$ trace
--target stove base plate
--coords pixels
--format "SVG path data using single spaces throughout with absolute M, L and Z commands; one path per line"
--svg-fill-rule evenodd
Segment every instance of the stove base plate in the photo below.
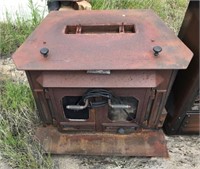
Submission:
M 38 127 L 36 131 L 35 137 L 39 140 L 46 152 L 54 154 L 71 154 L 94 155 L 103 155 L 126 156 L 131 156 L 164 157 L 168 157 L 168 153 L 163 131 L 161 130 L 151 131 L 153 130 L 144 130 L 140 132 L 137 132 L 129 134 L 119 135 L 121 134 L 99 133 L 76 133 L 72 134 L 64 133 L 59 132 L 56 127 L 51 126 L 46 127 Z

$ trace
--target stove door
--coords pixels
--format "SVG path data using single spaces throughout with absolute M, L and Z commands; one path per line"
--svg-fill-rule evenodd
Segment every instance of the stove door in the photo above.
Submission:
M 63 131 L 73 132 L 76 131 L 83 131 L 114 132 L 118 132 L 122 133 L 127 132 L 132 132 L 140 128 L 143 124 L 147 115 L 146 115 L 148 108 L 148 104 L 151 97 L 151 88 L 145 89 L 107 89 L 112 95 L 112 99 L 105 98 L 104 96 L 99 96 L 89 97 L 87 101 L 84 101 L 82 96 L 85 94 L 88 89 L 78 89 L 54 88 L 49 90 L 50 96 L 55 113 L 54 114 L 54 118 L 58 125 L 60 130 Z

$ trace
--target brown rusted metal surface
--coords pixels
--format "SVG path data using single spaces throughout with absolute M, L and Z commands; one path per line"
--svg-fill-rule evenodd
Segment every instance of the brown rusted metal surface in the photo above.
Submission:
M 193 133 L 191 134 L 199 134 L 200 132 L 200 116 L 199 112 L 190 111 L 189 110 L 185 116 L 184 120 L 183 120 L 179 130 L 181 130 L 178 132 L 182 133 L 189 134 Z
M 93 88 L 150 88 L 150 87 L 154 88 L 156 87 L 164 81 L 162 75 L 163 74 L 160 74 L 155 71 L 112 71 L 110 75 L 89 74 L 83 71 L 78 71 L 74 72 L 70 71 L 66 72 L 62 71 L 49 71 L 47 72 L 43 72 L 41 76 L 37 78 L 37 82 L 43 86 L 44 87 L 57 87 L 62 88 L 66 87 L 75 88 L 83 87 L 84 88 L 88 87 Z M 81 83 L 77 83 L 78 80 L 82 80 Z
M 190 115 L 196 117 L 200 116 L 199 109 L 193 110 L 193 105 L 195 101 L 199 95 L 199 57 L 200 59 L 199 50 L 199 5 L 200 1 L 190 1 L 189 5 L 178 36 L 190 49 L 194 54 L 194 56 L 191 61 L 187 69 L 178 71 L 177 77 L 176 78 L 169 98 L 167 102 L 166 108 L 169 113 L 165 122 L 164 127 L 168 134 L 196 134 L 200 133 L 199 123 L 197 119 L 192 122 L 194 123 L 192 128 L 188 126 L 188 131 L 187 128 L 187 124 L 185 124 L 184 119 L 187 118 L 187 114 L 192 114 Z
M 136 133 L 124 135 L 103 133 L 91 133 L 71 134 L 67 134 L 58 132 L 56 128 L 50 126 L 48 127 L 41 127 L 37 129 L 36 133 L 36 137 L 40 142 L 43 146 L 46 151 L 55 154 L 73 154 L 96 155 L 105 155 L 128 156 L 149 156 L 168 157 L 168 154 L 163 132 L 161 131 L 150 131 L 146 130 Z
M 13 56 L 14 61 L 18 69 L 25 70 L 113 70 L 158 69 L 186 69 L 192 57 L 192 53 L 159 18 L 150 10 L 117 10 L 111 11 L 107 11 L 81 11 L 59 12 L 51 12 L 29 37 Z M 153 47 L 156 46 L 162 46 L 162 51 L 158 56 L 154 56 Z M 49 49 L 48 57 L 43 57 L 40 53 L 40 49 L 44 47 Z

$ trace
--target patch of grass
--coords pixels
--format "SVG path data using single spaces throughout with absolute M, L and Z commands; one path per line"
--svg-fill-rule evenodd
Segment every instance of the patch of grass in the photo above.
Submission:
M 44 155 L 45 151 L 41 148 L 40 144 L 33 140 L 33 135 L 35 127 L 39 124 L 39 120 L 36 114 L 36 109 L 30 89 L 27 85 L 16 82 L 9 80 L 7 80 L 1 83 L 0 94 L 0 113 L 1 111 L 0 118 L 0 151 L 2 156 L 7 160 L 8 164 L 14 168 L 27 169 L 27 168 L 42 169 L 49 169 L 53 167 L 53 163 L 49 155 Z
M 174 32 L 178 33 L 181 24 L 183 19 L 188 2 L 187 0 L 90 0 L 90 1 L 92 5 L 93 9 L 119 9 L 151 9 L 155 11 L 167 24 L 170 28 L 174 30 Z
M 7 11 L 5 14 L 6 21 L 4 22 L 0 22 L 0 57 L 6 56 L 10 56 L 24 41 L 31 33 L 41 21 L 43 19 L 44 15 L 45 14 L 40 12 L 42 11 L 39 11 L 38 5 L 32 2 L 34 1 L 31 0 L 27 0 L 29 1 L 28 6 L 30 10 L 31 8 L 31 18 L 27 19 L 19 13 L 18 12 L 15 14 L 16 20 L 14 21 L 13 22 L 12 17 Z
M 46 155 L 44 151 L 40 145 L 36 140 L 33 140 L 33 136 L 35 127 L 39 125 L 40 120 L 39 120 L 36 112 L 36 108 L 30 88 L 25 84 L 19 82 L 13 81 L 9 79 L 3 78 L 3 83 L 0 77 L 0 154 L 9 165 L 14 168 L 27 169 L 27 168 L 36 169 L 49 169 L 53 168 L 53 162 L 50 155 Z M 0 23 L 0 56 L 8 56 L 16 50 L 24 41 L 27 37 L 35 28 L 41 21 L 43 17 L 40 13 L 36 4 L 33 4 L 33 0 L 29 0 L 29 7 L 31 10 L 31 18 L 27 19 L 19 13 L 16 13 L 16 21 L 14 22 L 11 17 L 8 13 L 5 14 L 6 18 L 6 22 Z

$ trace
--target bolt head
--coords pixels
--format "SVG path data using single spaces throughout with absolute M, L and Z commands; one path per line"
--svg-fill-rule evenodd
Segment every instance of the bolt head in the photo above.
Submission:
M 42 48 L 41 47 L 40 52 L 44 57 L 48 57 L 47 56 L 49 52 L 49 49 L 47 48 Z
M 124 132 L 126 131 L 122 128 L 119 128 L 117 131 L 117 133 L 122 134 L 126 133 Z
M 155 46 L 154 48 L 153 46 L 154 55 L 157 56 L 162 50 L 163 49 L 159 46 Z

